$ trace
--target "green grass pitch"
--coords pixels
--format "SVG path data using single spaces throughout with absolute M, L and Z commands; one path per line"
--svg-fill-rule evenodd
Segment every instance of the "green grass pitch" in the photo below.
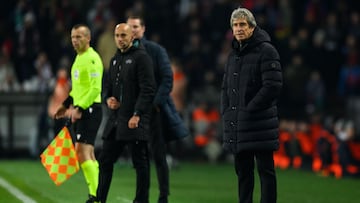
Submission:
M 182 162 L 177 169 L 170 170 L 170 193 L 169 202 L 174 203 L 237 203 L 237 179 L 232 164 L 216 164 Z M 21 160 L 0 160 L 0 177 L 8 182 L 19 190 L 39 203 L 64 203 L 85 202 L 87 195 L 87 188 L 81 171 L 80 171 L 60 186 L 57 186 L 52 182 L 44 168 L 39 161 Z M 332 177 L 322 177 L 309 171 L 295 170 L 277 170 L 278 184 L 278 203 L 356 203 L 360 202 L 360 180 L 347 178 L 340 179 L 336 179 Z M 131 203 L 134 196 L 135 188 L 135 171 L 131 166 L 122 164 L 116 164 L 114 170 L 114 175 L 108 198 L 108 203 Z M 0 203 L 22 203 L 5 188 L 0 185 Z M 156 203 L 158 193 L 157 184 L 154 166 L 151 167 L 151 180 L 150 203 Z M 254 202 L 259 202 L 259 182 L 257 176 L 254 194 Z

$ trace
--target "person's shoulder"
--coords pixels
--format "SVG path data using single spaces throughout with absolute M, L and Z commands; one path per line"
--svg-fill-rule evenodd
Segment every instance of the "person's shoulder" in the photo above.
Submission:
M 87 56 L 92 57 L 100 57 L 99 53 L 92 47 L 89 47 L 87 51 L 85 52 Z
M 161 46 L 161 45 L 154 41 L 148 40 L 146 40 L 146 44 L 149 46 L 157 47 Z
M 158 43 L 157 42 L 145 39 L 143 40 L 142 41 L 144 45 L 147 49 L 156 50 L 165 50 L 163 46 Z
M 145 54 L 145 56 L 149 56 L 149 55 L 145 49 L 141 47 L 134 47 L 134 45 L 131 49 L 131 55 L 132 55 L 137 58 L 138 57 L 144 57 Z
M 273 43 L 272 43 L 269 41 L 265 41 L 261 43 L 260 46 L 261 50 L 271 52 L 277 52 L 277 50 Z
M 273 59 L 279 59 L 280 57 L 280 56 L 277 50 L 273 44 L 269 42 L 265 42 L 261 43 L 260 47 L 260 51 L 262 55 Z
M 83 62 L 81 63 L 93 64 L 97 66 L 100 65 L 102 66 L 102 61 L 100 56 L 91 46 L 85 53 L 80 56 L 82 57 L 79 57 L 79 60 Z
M 100 55 L 95 49 L 91 48 L 92 49 L 91 54 L 92 58 L 93 58 L 101 62 L 102 64 L 102 60 Z
M 146 50 L 140 49 L 138 53 L 139 57 L 144 58 L 146 58 L 143 60 L 151 60 L 151 56 L 149 54 Z

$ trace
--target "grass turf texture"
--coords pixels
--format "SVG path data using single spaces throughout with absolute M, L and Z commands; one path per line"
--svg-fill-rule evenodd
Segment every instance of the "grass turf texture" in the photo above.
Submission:
M 179 168 L 170 172 L 171 184 L 171 194 L 169 198 L 171 203 L 233 203 L 237 202 L 237 179 L 232 164 L 225 164 L 213 165 L 205 163 L 181 163 Z M 81 171 L 60 186 L 56 186 L 51 180 L 47 173 L 39 161 L 17 160 L 0 160 L 0 177 L 4 179 L 33 199 L 40 203 L 62 203 L 85 202 L 87 195 L 87 188 Z M 332 177 L 322 177 L 308 171 L 294 170 L 277 170 L 278 182 L 278 203 L 337 203 L 341 202 L 352 203 L 356 203 L 360 201 L 360 195 L 358 191 L 360 187 L 360 180 L 344 178 L 342 179 L 336 179 Z M 108 198 L 108 203 L 131 203 L 134 196 L 135 186 L 135 171 L 128 165 L 123 165 L 117 164 L 114 169 L 114 175 Z M 154 166 L 152 166 L 151 172 L 152 180 L 151 178 L 150 203 L 156 202 L 158 194 L 156 177 Z M 0 202 L 15 203 L 21 202 L 14 197 L 4 188 L 0 187 Z M 254 202 L 259 202 L 259 184 L 257 176 L 256 179 L 254 197 Z

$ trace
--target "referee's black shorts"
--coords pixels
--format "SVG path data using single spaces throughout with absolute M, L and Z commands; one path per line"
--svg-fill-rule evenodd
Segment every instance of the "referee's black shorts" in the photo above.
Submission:
M 101 104 L 97 103 L 95 103 L 88 108 L 83 111 L 82 113 L 82 117 L 74 123 L 74 127 L 75 137 L 76 142 L 94 145 L 97 133 L 102 120 L 102 111 Z

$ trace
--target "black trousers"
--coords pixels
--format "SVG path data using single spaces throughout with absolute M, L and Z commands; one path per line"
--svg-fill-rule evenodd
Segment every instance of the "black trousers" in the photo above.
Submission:
M 148 141 L 126 141 L 104 140 L 102 150 L 99 156 L 99 183 L 97 191 L 97 198 L 102 202 L 100 203 L 105 203 L 106 201 L 112 178 L 114 164 L 124 150 L 125 147 L 129 145 L 131 152 L 132 156 L 133 164 L 136 170 L 136 193 L 135 197 L 134 202 L 139 203 L 149 203 L 150 174 L 149 154 L 148 149 Z
M 236 173 L 238 177 L 238 189 L 239 203 L 253 203 L 254 177 L 254 173 L 255 161 L 256 159 L 256 163 L 261 185 L 261 203 L 276 203 L 277 197 L 277 189 L 276 176 L 274 166 L 273 155 L 273 151 L 243 151 L 235 154 L 235 167 Z
M 165 197 L 169 195 L 169 170 L 166 158 L 166 142 L 163 133 L 163 128 L 162 123 L 161 116 L 160 112 L 156 112 L 154 109 L 151 120 L 151 129 L 150 146 L 150 150 L 155 164 L 158 183 L 160 192 L 159 197 Z

